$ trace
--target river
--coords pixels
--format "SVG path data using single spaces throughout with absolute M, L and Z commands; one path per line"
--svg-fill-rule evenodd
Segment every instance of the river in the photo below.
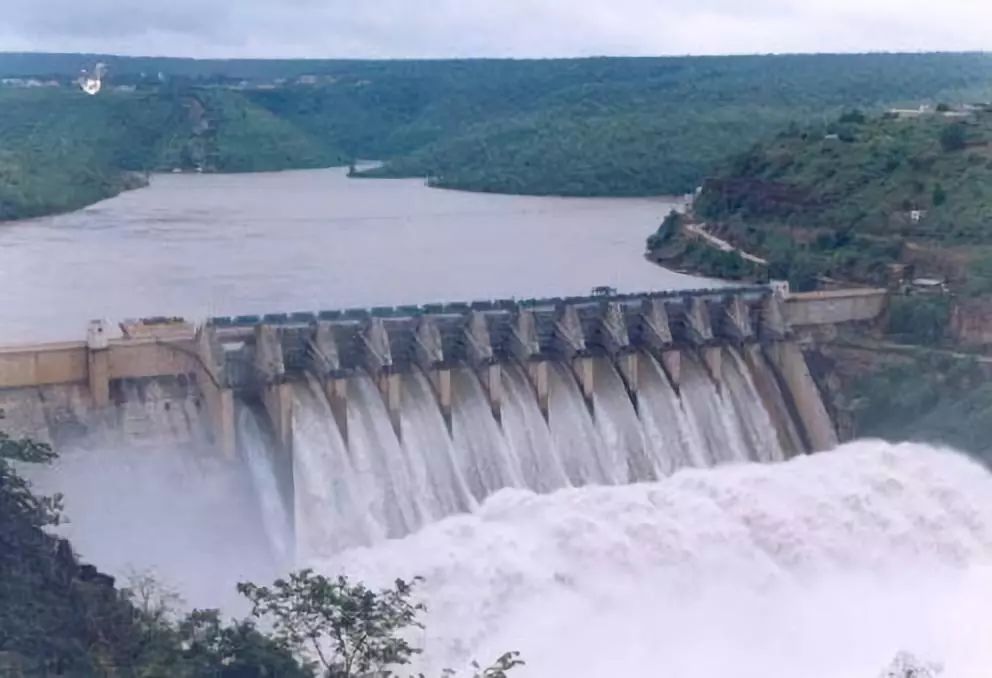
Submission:
M 0 225 L 0 343 L 82 338 L 87 320 L 170 315 L 199 319 L 212 315 L 257 313 L 498 298 L 587 294 L 593 286 L 606 285 L 631 291 L 697 287 L 700 280 L 661 269 L 643 259 L 644 241 L 674 204 L 664 199 L 587 199 L 510 196 L 429 189 L 419 180 L 352 180 L 342 168 L 325 170 L 233 175 L 163 175 L 153 177 L 151 185 L 73 213 Z

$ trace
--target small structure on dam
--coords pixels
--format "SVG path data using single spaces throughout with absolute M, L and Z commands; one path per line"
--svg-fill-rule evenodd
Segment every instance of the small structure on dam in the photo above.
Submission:
M 84 393 L 82 407 L 100 411 L 113 406 L 122 382 L 169 379 L 179 382 L 206 416 L 214 444 L 224 455 L 236 455 L 235 400 L 252 403 L 265 412 L 279 448 L 292 452 L 293 384 L 301 379 L 317 380 L 344 440 L 348 441 L 349 384 L 356 375 L 366 375 L 376 382 L 395 434 L 403 439 L 401 376 L 416 369 L 428 377 L 438 407 L 450 429 L 453 405 L 452 370 L 468 368 L 478 376 L 495 420 L 501 421 L 506 404 L 501 371 L 507 363 L 522 366 L 543 416 L 548 417 L 552 364 L 568 368 L 590 409 L 595 408 L 595 359 L 613 363 L 633 404 L 638 407 L 640 360 L 656 360 L 677 392 L 686 355 L 698 361 L 719 389 L 725 347 L 736 347 L 745 360 L 767 360 L 775 372 L 767 383 L 757 383 L 758 392 L 782 391 L 801 439 L 795 452 L 824 449 L 837 439 L 794 337 L 803 328 L 873 320 L 884 311 L 885 290 L 852 290 L 795 295 L 769 285 L 637 294 L 599 293 L 588 297 L 489 301 L 213 318 L 197 327 L 180 319 L 155 318 L 121 325 L 122 336 L 114 336 L 104 321 L 92 322 L 85 341 L 0 348 L 0 405 L 7 409 L 6 425 L 14 431 L 42 436 L 68 415 L 51 410 L 51 390 L 72 386 Z M 29 421 L 22 403 L 40 401 L 42 414 Z

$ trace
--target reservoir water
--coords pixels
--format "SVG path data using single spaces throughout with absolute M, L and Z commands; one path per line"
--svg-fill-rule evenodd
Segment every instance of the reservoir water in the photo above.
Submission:
M 419 180 L 351 180 L 342 169 L 248 175 L 165 175 L 152 177 L 151 186 L 69 214 L 0 225 L 0 343 L 81 338 L 88 320 L 173 315 L 196 319 L 217 315 L 498 298 L 586 294 L 599 284 L 636 291 L 699 286 L 699 280 L 663 270 L 642 258 L 645 240 L 673 205 L 664 199 L 588 199 L 505 196 L 429 189 Z

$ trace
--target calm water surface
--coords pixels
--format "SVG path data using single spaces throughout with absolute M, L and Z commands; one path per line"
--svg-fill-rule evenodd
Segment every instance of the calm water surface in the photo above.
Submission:
M 213 315 L 500 298 L 586 294 L 596 285 L 609 285 L 628 291 L 699 287 L 699 280 L 663 270 L 643 260 L 643 242 L 673 204 L 659 199 L 569 199 L 490 195 L 428 189 L 418 180 L 349 180 L 341 169 L 250 175 L 167 175 L 155 177 L 150 188 L 132 192 L 72 214 L 0 225 L 0 341 L 82 339 L 88 319 L 175 314 L 198 320 Z

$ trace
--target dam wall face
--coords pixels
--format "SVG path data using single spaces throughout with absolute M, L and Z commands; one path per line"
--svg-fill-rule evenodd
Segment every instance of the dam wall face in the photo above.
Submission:
M 131 393 L 202 420 L 192 427 L 206 431 L 214 449 L 227 459 L 237 456 L 236 403 L 249 403 L 265 415 L 276 444 L 291 455 L 294 435 L 294 384 L 306 383 L 318 389 L 345 446 L 351 438 L 349 413 L 359 377 L 374 386 L 394 436 L 404 442 L 404 397 L 410 397 L 403 376 L 418 372 L 450 436 L 454 433 L 458 397 L 465 392 L 464 374 L 473 374 L 473 389 L 484 396 L 490 416 L 499 427 L 512 398 L 521 398 L 519 388 L 510 393 L 504 371 L 510 368 L 519 375 L 545 422 L 552 417 L 552 391 L 563 376 L 573 383 L 590 413 L 598 407 L 597 388 L 605 361 L 637 413 L 646 364 L 656 365 L 675 393 L 680 393 L 686 364 L 702 370 L 717 391 L 723 390 L 728 348 L 750 372 L 784 447 L 790 454 L 825 449 L 836 443 L 836 437 L 799 350 L 791 343 L 796 328 L 869 320 L 883 312 L 885 292 L 870 289 L 790 296 L 764 286 L 661 293 L 482 302 L 215 318 L 198 327 L 177 319 L 153 319 L 122 325 L 122 336 L 112 338 L 107 324 L 92 322 L 85 341 L 0 348 L 0 401 L 6 430 L 54 440 L 84 429 L 94 421 L 112 422 Z
M 596 359 L 609 360 L 636 408 L 643 360 L 655 359 L 674 389 L 679 390 L 684 359 L 697 360 L 718 389 L 722 384 L 723 347 L 754 347 L 745 353 L 753 369 L 755 349 L 763 354 L 794 420 L 784 438 L 795 452 L 825 449 L 837 442 L 799 351 L 789 345 L 794 328 L 872 319 L 883 311 L 885 295 L 881 290 L 856 290 L 787 296 L 764 286 L 717 290 L 467 303 L 214 318 L 198 328 L 177 319 L 153 319 L 122 326 L 124 336 L 111 338 L 104 322 L 92 322 L 85 341 L 0 348 L 0 398 L 9 430 L 39 432 L 37 413 L 26 418 L 17 401 L 35 398 L 35 411 L 49 409 L 56 426 L 88 417 L 66 415 L 65 402 L 74 402 L 73 412 L 99 412 L 119 406 L 121 389 L 112 386 L 160 379 L 179 380 L 211 433 L 216 449 L 228 458 L 236 455 L 235 401 L 255 401 L 267 415 L 277 443 L 292 449 L 293 409 L 292 382 L 308 379 L 318 382 L 343 440 L 347 443 L 350 381 L 361 374 L 375 383 L 396 436 L 403 439 L 401 375 L 414 371 L 424 374 L 450 433 L 453 411 L 452 370 L 465 368 L 474 374 L 497 423 L 501 421 L 507 398 L 502 372 L 505 365 L 519 366 L 545 420 L 549 415 L 551 381 L 548 372 L 556 364 L 574 380 L 589 410 L 595 410 Z M 768 397 L 770 380 L 761 376 L 761 393 Z
M 884 312 L 888 301 L 888 290 L 874 288 L 854 289 L 828 290 L 794 294 L 786 296 L 784 307 L 785 319 L 792 327 L 804 327 L 876 321 Z

